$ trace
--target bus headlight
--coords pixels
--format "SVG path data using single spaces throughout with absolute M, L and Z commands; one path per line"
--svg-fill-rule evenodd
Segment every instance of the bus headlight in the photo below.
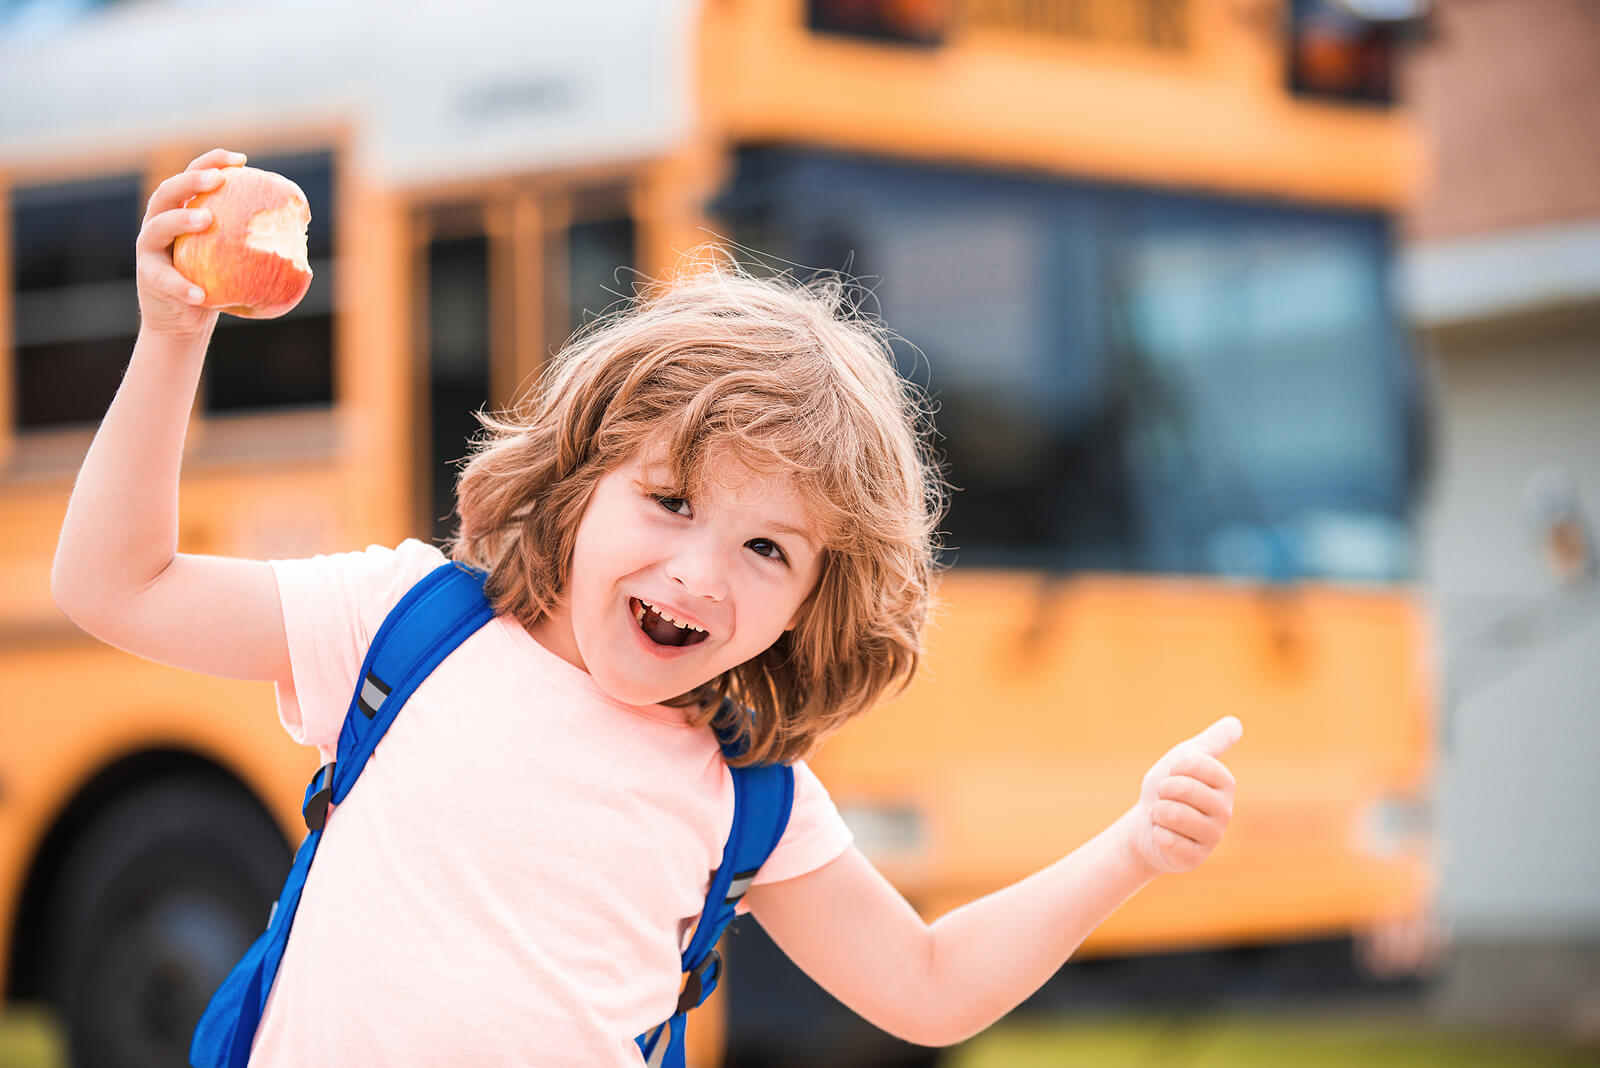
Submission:
M 1358 829 L 1359 846 L 1367 852 L 1378 857 L 1391 857 L 1423 848 L 1431 843 L 1435 832 L 1435 812 L 1431 798 L 1400 795 L 1386 795 L 1367 805 L 1362 811 Z
M 857 847 L 875 864 L 916 862 L 921 859 L 928 846 L 926 821 L 919 808 L 908 804 L 855 802 L 839 804 L 839 812 L 854 836 Z

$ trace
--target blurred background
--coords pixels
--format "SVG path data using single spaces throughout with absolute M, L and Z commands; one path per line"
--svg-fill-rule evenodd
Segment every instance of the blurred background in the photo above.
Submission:
M 260 926 L 301 833 L 300 789 L 318 762 L 277 727 L 270 687 L 191 676 L 120 654 L 75 631 L 50 601 L 49 563 L 72 480 L 137 334 L 132 245 L 154 184 L 215 144 L 296 179 L 311 201 L 312 292 L 283 320 L 221 323 L 186 441 L 180 549 L 268 559 L 448 534 L 454 474 L 477 407 L 510 405 L 569 334 L 649 278 L 671 276 L 720 245 L 761 271 L 849 271 L 852 299 L 889 324 L 903 374 L 931 394 L 953 494 L 939 616 L 918 684 L 833 738 L 813 763 L 869 854 L 929 919 L 1067 853 L 1127 807 L 1150 761 L 1221 714 L 1239 714 L 1248 732 L 1228 759 L 1241 784 L 1230 836 L 1203 869 L 1153 885 L 1117 914 L 1039 994 L 986 1034 L 950 1051 L 922 1051 L 873 1032 L 795 971 L 748 920 L 724 941 L 730 976 L 691 1027 L 696 1065 L 1584 1064 L 1600 1049 L 1600 599 L 1594 541 L 1600 461 L 1600 5 L 1584 0 L 600 0 L 587 3 L 375 0 L 0 0 L 0 701 L 0 1064 L 181 1064 L 195 1017 Z

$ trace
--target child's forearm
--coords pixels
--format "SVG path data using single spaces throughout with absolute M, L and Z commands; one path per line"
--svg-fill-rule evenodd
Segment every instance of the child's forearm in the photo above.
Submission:
M 1221 841 L 1232 814 L 1236 783 L 1220 758 L 1243 734 L 1238 718 L 1226 715 L 1198 734 L 1169 749 L 1144 775 L 1137 802 L 1111 825 L 1063 859 L 1018 883 L 955 910 L 929 926 L 857 848 L 809 874 L 752 888 L 751 909 L 782 949 L 822 986 L 869 1021 L 910 1042 L 937 1047 L 964 1040 L 995 1022 L 1044 984 L 1097 926 L 1158 874 L 1197 868 Z
M 60 535 L 52 572 L 52 589 L 58 605 L 74 619 L 110 610 L 161 574 L 177 553 L 178 485 L 184 439 L 209 337 L 209 328 L 198 337 L 141 331 L 123 380 L 89 448 L 75 484 Z
M 1118 824 L 1132 817 L 1130 813 L 1061 860 L 1021 881 L 950 912 L 932 925 L 925 1017 L 940 1045 L 961 1041 L 990 1026 L 1042 986 L 1100 923 L 1156 876 L 1127 852 Z

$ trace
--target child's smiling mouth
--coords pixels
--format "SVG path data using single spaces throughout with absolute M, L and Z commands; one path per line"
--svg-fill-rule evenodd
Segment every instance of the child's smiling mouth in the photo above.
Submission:
M 665 611 L 646 601 L 630 597 L 629 605 L 637 624 L 647 637 L 657 644 L 665 646 L 689 646 L 703 641 L 710 635 L 698 625 L 678 621 Z

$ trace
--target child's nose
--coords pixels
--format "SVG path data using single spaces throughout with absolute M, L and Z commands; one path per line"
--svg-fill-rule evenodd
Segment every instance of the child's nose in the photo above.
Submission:
M 712 547 L 702 544 L 686 545 L 668 561 L 666 569 L 668 577 L 682 585 L 690 596 L 707 598 L 716 601 L 724 601 L 727 591 L 727 562 L 720 560 Z

